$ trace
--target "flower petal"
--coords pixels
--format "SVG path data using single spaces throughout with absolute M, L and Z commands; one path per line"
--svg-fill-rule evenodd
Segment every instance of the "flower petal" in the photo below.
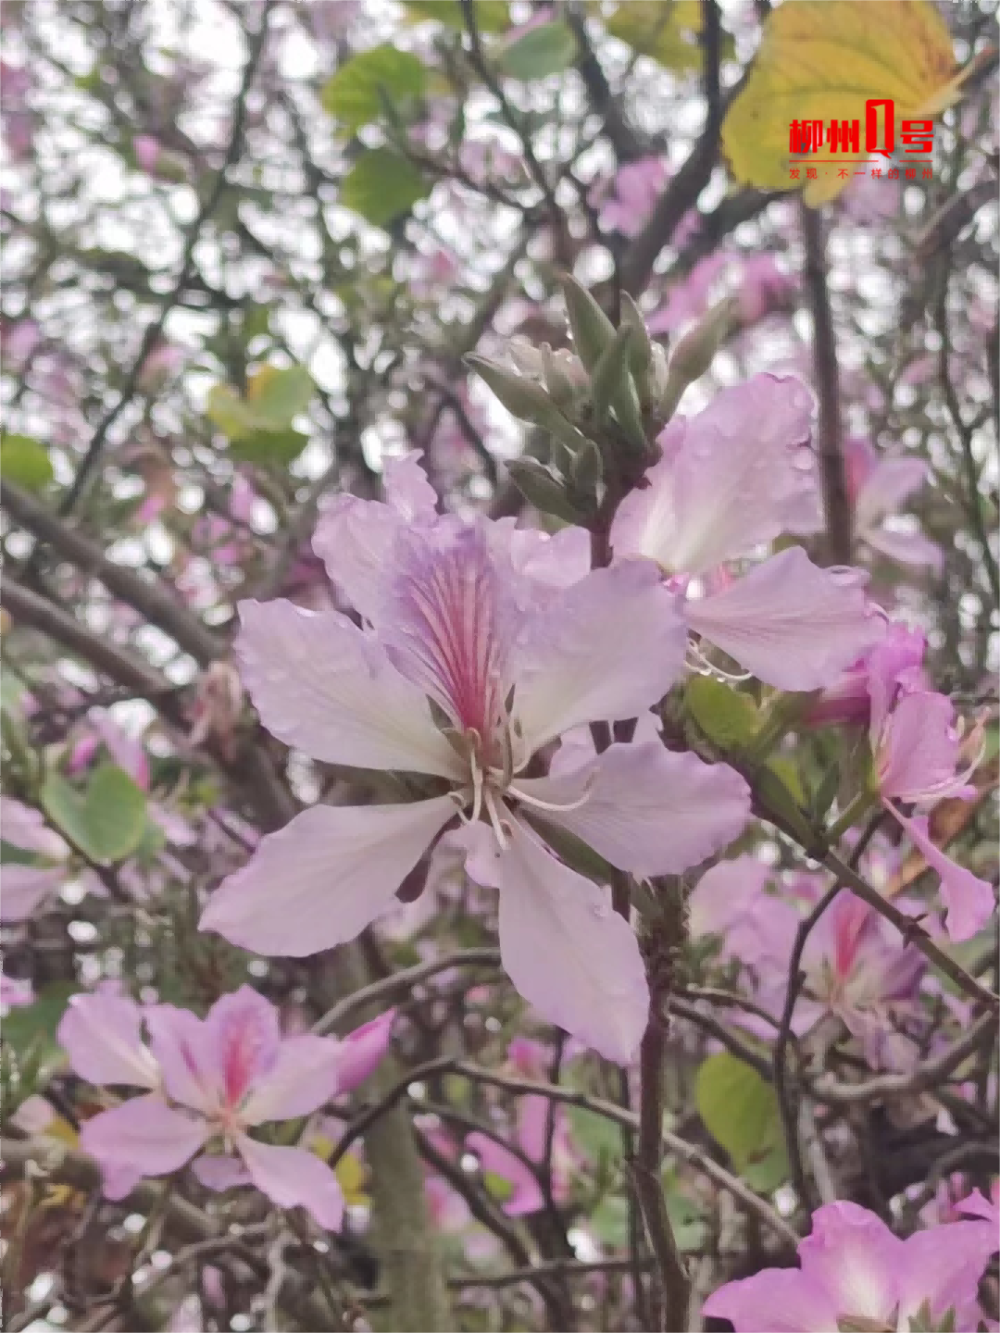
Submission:
M 339 1043 L 337 1057 L 337 1091 L 343 1093 L 351 1092 L 370 1076 L 381 1062 L 387 1052 L 396 1010 L 390 1009 L 373 1020 L 352 1031 Z
M 429 800 L 389 806 L 344 807 L 316 806 L 301 813 L 283 829 L 264 838 L 246 866 L 223 881 L 213 895 L 201 919 L 200 928 L 218 932 L 233 943 L 266 956 L 308 956 L 352 939 L 393 904 L 396 890 L 439 831 L 455 815 L 456 805 L 447 796 Z
M 787 1269 L 765 1269 L 749 1278 L 725 1284 L 707 1299 L 702 1308 L 702 1315 L 731 1321 L 736 1333 L 758 1333 L 765 1328 L 772 1333 L 828 1333 L 838 1327 L 838 1310 L 821 1285 L 810 1281 L 799 1271 Z
M 838 1316 L 870 1319 L 882 1325 L 890 1320 L 898 1300 L 896 1276 L 903 1254 L 903 1244 L 877 1215 L 851 1202 L 842 1201 L 821 1206 L 814 1214 L 812 1232 L 798 1246 L 803 1276 L 827 1290 Z
M 751 570 L 725 590 L 686 604 L 687 619 L 692 628 L 723 650 L 760 679 L 781 689 L 805 692 L 833 683 L 840 673 L 870 650 L 884 635 L 884 622 L 868 613 L 864 590 L 859 582 L 812 564 L 801 547 L 790 547 Z
M 55 832 L 49 829 L 41 812 L 10 797 L 0 795 L 0 837 L 14 847 L 52 857 L 64 857 L 67 852 L 66 844 Z
M 274 1064 L 268 1072 L 257 1079 L 244 1106 L 243 1118 L 248 1125 L 256 1125 L 268 1120 L 286 1120 L 310 1114 L 331 1099 L 338 1090 L 338 1063 L 340 1043 L 335 1039 L 308 1034 L 285 1037 L 280 1046 Z
M 929 474 L 929 464 L 918 458 L 882 458 L 878 459 L 861 484 L 856 501 L 856 525 L 859 533 L 875 526 L 884 516 L 898 512 L 907 498 L 924 484 Z
M 504 1213 L 513 1217 L 526 1215 L 541 1210 L 545 1205 L 544 1196 L 535 1173 L 512 1151 L 488 1135 L 477 1131 L 468 1135 L 465 1140 L 465 1147 L 477 1155 L 483 1172 L 499 1177 L 512 1187 L 512 1193 L 501 1206 Z
M 570 807 L 590 789 L 579 807 L 539 813 L 539 817 L 571 832 L 616 867 L 640 876 L 678 873 L 718 852 L 739 836 L 750 814 L 750 792 L 744 779 L 726 764 L 707 764 L 692 753 L 672 753 L 658 741 L 641 744 L 616 744 L 573 774 L 518 782 L 517 788 L 552 803 Z
M 669 574 L 705 574 L 727 561 L 741 557 L 788 531 L 809 532 L 819 527 L 819 511 L 815 461 L 808 447 L 814 402 L 811 393 L 798 377 L 760 374 L 739 385 L 721 390 L 706 409 L 691 419 L 676 416 L 660 437 L 664 457 L 645 475 L 649 486 L 632 491 L 619 506 L 610 534 L 615 556 L 642 555 L 658 562 Z
M 223 1192 L 229 1189 L 251 1183 L 251 1178 L 241 1159 L 225 1154 L 200 1155 L 192 1164 L 191 1172 L 206 1188 L 216 1192 Z
M 439 520 L 436 511 L 437 498 L 419 463 L 420 451 L 414 451 L 404 457 L 386 464 L 383 477 L 387 503 L 365 500 L 353 495 L 337 495 L 323 510 L 313 538 L 313 551 L 323 560 L 329 577 L 359 613 L 372 622 L 376 621 L 382 611 L 386 589 L 386 570 L 392 566 L 392 551 L 398 537 L 411 525 L 432 526 Z
M 224 1097 L 223 1074 L 216 1043 L 207 1023 L 188 1010 L 166 1004 L 159 1004 L 146 1009 L 146 1022 L 151 1050 L 159 1066 L 167 1093 L 175 1101 L 210 1116 L 218 1109 Z
M 235 646 L 242 677 L 266 728 L 282 741 L 326 762 L 383 770 L 409 770 L 451 777 L 457 770 L 457 757 L 434 725 L 426 699 L 419 688 L 398 674 L 374 638 L 334 611 L 315 613 L 280 599 L 266 603 L 246 601 L 240 603 L 241 630 Z
M 884 803 L 929 865 L 940 877 L 940 893 L 946 907 L 945 927 L 951 940 L 957 942 L 972 938 L 980 931 L 993 914 L 996 902 L 992 885 L 956 863 L 932 842 L 928 830 L 927 818 L 906 818 L 889 802 Z
M 569 588 L 532 620 L 518 646 L 514 710 L 530 753 L 574 726 L 593 721 L 636 717 L 663 696 L 682 671 L 687 639 L 675 597 L 663 586 L 655 566 L 644 561 L 628 561 L 613 568 L 595 570 Z
M 955 775 L 960 755 L 960 735 L 954 723 L 955 711 L 953 703 L 947 696 L 931 691 L 919 691 L 901 696 L 884 721 L 880 735 L 874 738 L 874 747 L 878 755 L 879 787 L 883 796 L 911 803 L 946 796 L 966 796 L 965 783 Z
M 94 1084 L 155 1088 L 159 1080 L 159 1070 L 155 1059 L 142 1040 L 143 1011 L 138 1004 L 127 997 L 98 993 L 72 995 L 57 1031 L 57 1039 L 66 1051 L 73 1071 L 80 1077 Z
M 204 1121 L 171 1108 L 158 1095 L 152 1094 L 128 1101 L 85 1122 L 80 1132 L 80 1145 L 83 1151 L 94 1157 L 113 1179 L 119 1172 L 132 1179 L 163 1175 L 180 1169 L 203 1145 L 210 1133 Z
M 2 895 L 0 899 L 0 922 L 13 923 L 28 919 L 37 911 L 49 896 L 55 893 L 67 879 L 67 872 L 63 867 L 41 868 L 18 864 L 5 864 L 2 870 Z
M 961 1221 L 938 1226 L 912 1235 L 903 1243 L 903 1256 L 897 1281 L 900 1301 L 900 1326 L 912 1327 L 910 1322 L 925 1301 L 929 1302 L 932 1319 L 940 1322 L 951 1308 L 956 1312 L 954 1327 L 958 1329 L 978 1327 L 978 1288 L 983 1272 L 998 1247 L 996 1227 L 981 1222 Z
M 277 1009 L 265 997 L 248 985 L 243 985 L 237 991 L 222 996 L 213 1004 L 206 1017 L 205 1027 L 212 1046 L 213 1059 L 220 1075 L 225 1104 L 232 1107 L 240 1105 L 250 1090 L 270 1074 L 277 1060 L 282 1039 Z
M 944 554 L 941 547 L 934 541 L 919 531 L 906 532 L 883 526 L 859 530 L 859 535 L 875 550 L 898 563 L 918 567 L 927 567 L 937 572 L 943 566 Z
M 530 830 L 512 820 L 510 846 L 500 858 L 500 896 L 499 929 L 503 964 L 520 993 L 545 1017 L 617 1063 L 626 1064 L 633 1058 L 648 1019 L 648 990 L 637 940 L 628 922 L 612 911 L 607 893 L 554 858 Z
M 242 1134 L 237 1141 L 237 1147 L 257 1188 L 281 1208 L 301 1206 L 308 1210 L 319 1226 L 328 1231 L 339 1231 L 343 1220 L 344 1202 L 341 1188 L 332 1170 L 314 1154 L 300 1148 L 265 1145 Z

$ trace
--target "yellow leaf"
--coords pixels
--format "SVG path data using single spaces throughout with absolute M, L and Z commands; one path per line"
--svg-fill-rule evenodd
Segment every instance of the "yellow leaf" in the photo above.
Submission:
M 863 146 L 866 100 L 888 98 L 894 100 L 897 132 L 902 119 L 930 118 L 958 99 L 964 74 L 958 74 L 948 26 L 929 0 L 787 0 L 771 14 L 748 83 L 729 110 L 723 128 L 723 145 L 734 175 L 743 183 L 774 189 L 797 189 L 802 182 L 789 178 L 791 121 L 859 121 Z M 818 179 L 806 182 L 805 201 L 814 206 L 836 196 L 854 175 L 841 180 L 836 164 L 817 166 Z M 912 165 L 923 165 L 927 159 L 912 158 Z M 854 159 L 862 154 L 849 152 L 842 156 Z
M 346 1205 L 362 1205 L 368 1203 L 369 1197 L 364 1189 L 366 1175 L 364 1167 L 358 1158 L 349 1152 L 337 1165 L 335 1174 L 342 1189 Z
M 606 22 L 607 31 L 640 54 L 647 55 L 665 67 L 680 72 L 700 69 L 701 54 L 696 35 L 700 31 L 702 19 L 700 0 L 658 0 L 654 3 L 637 3 L 633 0 L 620 4 Z

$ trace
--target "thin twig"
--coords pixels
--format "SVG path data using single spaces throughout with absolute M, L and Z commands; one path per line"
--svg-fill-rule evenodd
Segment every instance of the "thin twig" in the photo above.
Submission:
M 833 320 L 826 274 L 825 248 L 820 213 L 802 203 L 800 213 L 805 252 L 804 284 L 812 314 L 814 379 L 819 402 L 818 447 L 829 563 L 843 565 L 850 564 L 852 549 L 852 517 L 842 445 L 839 374 Z

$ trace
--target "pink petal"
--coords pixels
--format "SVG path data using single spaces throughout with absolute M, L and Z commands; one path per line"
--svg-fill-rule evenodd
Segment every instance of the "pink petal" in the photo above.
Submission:
M 501 519 L 493 523 L 488 530 L 489 540 L 495 547 L 502 550 L 514 569 L 532 580 L 550 587 L 565 588 L 583 578 L 590 571 L 590 535 L 580 527 L 566 527 L 553 534 L 545 533 L 538 529 L 516 527 L 514 519 Z
M 996 902 L 992 885 L 959 866 L 931 841 L 926 818 L 906 818 L 889 802 L 884 803 L 906 832 L 912 842 L 930 866 L 940 876 L 940 893 L 946 907 L 945 927 L 951 940 L 957 942 L 972 938 L 982 929 L 995 910 Z
M 64 857 L 68 849 L 62 839 L 48 827 L 41 812 L 10 797 L 0 795 L 0 838 L 14 847 L 52 857 Z
M 856 503 L 856 524 L 860 531 L 876 525 L 884 516 L 898 512 L 907 498 L 927 481 L 930 467 L 925 461 L 915 458 L 880 458 L 861 485 Z
M 396 1011 L 391 1009 L 349 1033 L 339 1044 L 337 1055 L 337 1092 L 350 1093 L 370 1076 L 381 1062 L 387 1052 Z
M 436 497 L 429 483 L 421 480 L 422 469 L 418 466 L 419 453 L 415 452 L 386 465 L 384 479 L 388 504 L 364 500 L 352 495 L 338 495 L 326 508 L 319 521 L 313 540 L 313 550 L 323 560 L 330 578 L 358 611 L 370 621 L 375 621 L 383 607 L 387 569 L 391 569 L 393 548 L 398 538 L 410 525 L 433 526 L 437 519 L 435 511 Z
M 243 1117 L 247 1124 L 256 1125 L 265 1121 L 291 1119 L 310 1114 L 331 1099 L 338 1090 L 339 1043 L 335 1039 L 305 1034 L 285 1038 L 282 1042 L 273 1065 L 269 1071 L 255 1082 L 244 1106 Z
M 610 1060 L 626 1065 L 633 1058 L 647 1021 L 648 991 L 637 941 L 629 923 L 612 911 L 607 893 L 554 858 L 533 833 L 516 820 L 511 822 L 510 848 L 501 857 L 499 933 L 504 966 L 520 993 L 549 1021 L 566 1030 Z
M 80 1147 L 100 1163 L 103 1171 L 113 1174 L 124 1173 L 132 1178 L 164 1175 L 180 1169 L 203 1145 L 210 1133 L 206 1123 L 169 1107 L 159 1096 L 154 1094 L 134 1099 L 86 1121 L 81 1129 Z
M 954 777 L 960 750 L 960 737 L 954 723 L 955 708 L 947 696 L 929 691 L 921 691 L 903 695 L 897 701 L 874 744 L 878 756 L 879 786 L 883 796 L 910 803 L 942 796 L 965 795 L 964 784 Z
M 995 1236 L 1000 1230 L 1000 1198 L 998 1198 L 997 1182 L 994 1182 L 994 1199 L 987 1199 L 980 1190 L 976 1189 L 964 1199 L 955 1204 L 955 1210 L 961 1213 L 982 1218 L 993 1223 Z
M 764 893 L 764 887 L 773 876 L 774 870 L 754 856 L 745 855 L 729 860 L 721 861 L 703 874 L 689 896 L 690 932 L 695 937 L 711 934 L 726 935 L 734 924 L 743 914 L 752 915 Z
M 240 1106 L 248 1092 L 273 1072 L 282 1041 L 278 1013 L 274 1005 L 249 985 L 243 985 L 235 992 L 224 995 L 213 1004 L 205 1019 L 206 1034 L 211 1042 L 213 1060 L 220 1075 L 225 1104 L 230 1107 Z
M 312 612 L 283 600 L 240 603 L 241 628 L 236 647 L 242 680 L 260 714 L 264 726 L 282 741 L 326 762 L 384 770 L 409 770 L 445 776 L 456 774 L 457 757 L 433 723 L 423 691 L 396 672 L 375 640 L 335 611 Z
M 631 560 L 611 569 L 597 569 L 570 587 L 530 623 L 516 654 L 514 712 L 520 722 L 529 754 L 571 728 L 589 721 L 634 718 L 661 699 L 682 671 L 687 636 L 673 595 L 663 586 L 654 565 Z
M 669 574 L 705 575 L 719 565 L 743 556 L 788 531 L 814 531 L 820 524 L 815 462 L 808 447 L 814 403 L 810 392 L 798 377 L 763 374 L 719 392 L 706 409 L 693 418 L 675 417 L 660 437 L 664 457 L 646 474 L 647 488 L 630 492 L 618 509 L 610 534 L 615 558 L 640 554 L 658 562 Z
M 742 777 L 725 764 L 708 765 L 692 753 L 671 753 L 658 741 L 641 744 L 616 744 L 572 775 L 516 782 L 517 789 L 557 805 L 572 806 L 589 789 L 589 794 L 578 808 L 539 812 L 539 818 L 570 831 L 612 864 L 640 877 L 681 872 L 728 845 L 742 832 L 750 813 L 750 792 Z
M 228 1155 L 214 1154 L 199 1156 L 191 1165 L 192 1174 L 208 1189 L 219 1192 L 251 1183 L 251 1178 L 241 1159 Z
M 386 462 L 383 474 L 383 486 L 387 503 L 403 520 L 432 522 L 436 519 L 437 495 L 420 463 L 423 456 L 422 451 L 414 450 L 401 457 Z
M 31 982 L 25 979 L 10 977 L 0 971 L 0 1004 L 9 1008 L 29 1007 L 34 1001 L 35 997 Z
M 707 1299 L 702 1308 L 702 1315 L 730 1321 L 737 1333 L 758 1333 L 765 1329 L 772 1333 L 829 1333 L 838 1327 L 838 1310 L 823 1287 L 809 1280 L 800 1271 L 787 1269 L 765 1269 L 749 1278 L 725 1284 Z
M 903 1244 L 903 1256 L 897 1281 L 900 1301 L 900 1325 L 915 1314 L 924 1302 L 929 1300 L 933 1319 L 942 1319 L 949 1309 L 956 1310 L 955 1328 L 962 1329 L 976 1326 L 979 1282 L 992 1254 L 996 1252 L 999 1244 L 995 1226 L 983 1222 L 961 1221 L 938 1226 L 912 1235 Z
M 838 572 L 817 568 L 799 546 L 786 549 L 750 571 L 724 591 L 687 603 L 686 614 L 691 627 L 765 682 L 786 690 L 806 692 L 828 685 L 883 637 L 884 621 L 868 613 L 863 586 Z
M 209 1116 L 214 1115 L 224 1101 L 223 1072 L 216 1043 L 207 1024 L 190 1011 L 172 1005 L 163 1004 L 149 1007 L 145 1013 L 151 1051 L 159 1064 L 166 1092 L 173 1100 Z
M 859 529 L 859 534 L 875 550 L 900 564 L 918 567 L 927 567 L 934 571 L 940 570 L 944 560 L 944 553 L 938 544 L 918 531 L 904 532 L 885 527 Z
M 895 1308 L 899 1296 L 896 1277 L 903 1253 L 903 1244 L 875 1214 L 851 1202 L 838 1202 L 822 1206 L 814 1213 L 812 1233 L 798 1247 L 803 1276 L 827 1291 L 838 1315 L 870 1319 L 879 1323 L 887 1323 Z
M 67 871 L 62 867 L 47 869 L 11 863 L 4 865 L 2 871 L 2 895 L 0 899 L 0 921 L 12 923 L 26 920 L 32 916 L 50 896 L 54 894 L 67 879 Z
M 456 805 L 447 796 L 429 800 L 389 806 L 342 807 L 316 806 L 301 813 L 283 829 L 264 838 L 246 866 L 223 881 L 213 895 L 201 919 L 200 928 L 218 932 L 233 943 L 266 956 L 308 956 L 355 938 L 361 930 L 394 904 L 396 890 L 440 830 L 455 815 Z
M 482 737 L 491 737 L 510 687 L 509 664 L 511 648 L 523 618 L 515 598 L 512 570 L 489 539 L 489 528 L 482 523 L 472 526 L 439 525 L 433 529 L 415 529 L 400 537 L 395 552 L 399 570 L 393 579 L 387 618 L 378 628 L 388 656 L 398 670 L 438 704 L 460 731 L 474 730 Z
M 329 1166 L 313 1154 L 301 1148 L 265 1145 L 241 1134 L 237 1145 L 253 1182 L 260 1191 L 282 1208 L 304 1207 L 325 1231 L 339 1231 L 343 1220 L 344 1201 L 340 1185 Z
M 501 1178 L 513 1187 L 511 1195 L 502 1205 L 503 1212 L 510 1216 L 521 1216 L 539 1211 L 545 1206 L 544 1196 L 536 1176 L 523 1161 L 508 1149 L 487 1135 L 479 1132 L 474 1132 L 466 1137 L 465 1146 L 478 1156 L 483 1171 Z
M 160 1080 L 156 1061 L 142 1040 L 143 1011 L 138 1004 L 126 997 L 100 993 L 72 995 L 57 1031 L 57 1039 L 66 1051 L 73 1071 L 80 1077 L 94 1084 L 155 1088 Z

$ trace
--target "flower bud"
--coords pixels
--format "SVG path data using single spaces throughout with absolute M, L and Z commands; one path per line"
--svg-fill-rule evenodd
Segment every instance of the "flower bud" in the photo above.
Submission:
M 587 369 L 593 371 L 602 355 L 615 337 L 615 328 L 592 295 L 569 275 L 563 275 L 560 280 L 566 302 L 568 318 L 577 354 Z
M 512 480 L 531 505 L 543 513 L 549 513 L 571 524 L 579 524 L 583 516 L 571 501 L 565 484 L 553 471 L 537 460 L 529 458 L 520 458 L 507 463 L 507 470 Z

